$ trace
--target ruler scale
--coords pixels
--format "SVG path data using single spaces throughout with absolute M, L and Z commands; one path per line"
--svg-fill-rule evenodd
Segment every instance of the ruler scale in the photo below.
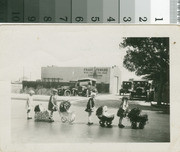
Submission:
M 7 0 L 0 0 L 0 21 L 3 22 L 7 22 L 7 11 L 8 7 L 7 9 L 8 5 Z
M 23 23 L 24 21 L 24 0 L 8 0 L 7 2 L 8 6 L 7 15 L 8 15 L 7 20 L 8 18 L 8 22 L 15 23 Z
M 72 0 L 72 23 L 87 23 L 87 0 Z
M 177 23 L 177 2 L 179 1 L 175 0 L 171 0 L 170 3 L 170 23 Z
M 135 23 L 150 23 L 150 2 L 152 1 L 148 0 L 135 0 Z
M 135 23 L 135 0 L 120 0 L 120 23 L 126 24 L 131 23 Z
M 54 8 L 55 4 L 55 0 L 39 0 L 39 22 L 42 23 L 54 23 L 55 21 L 55 13 Z
M 151 23 L 154 24 L 169 24 L 170 22 L 170 1 L 168 0 L 151 0 Z M 161 10 L 160 8 L 161 5 Z
M 100 23 L 98 24 L 104 23 L 127 24 L 180 24 L 180 0 L 0 0 L 0 23 Z
M 177 23 L 180 24 L 180 0 L 178 0 L 177 7 L 176 11 L 177 9 L 177 14 L 175 12 L 175 15 L 177 15 L 177 19 Z
M 118 19 L 119 15 L 118 12 L 119 14 L 118 8 L 119 10 L 118 5 L 118 1 L 120 0 L 104 0 L 103 3 L 103 23 L 118 23 Z
M 24 22 L 31 23 L 35 23 L 39 22 L 39 1 L 35 0 L 24 0 Z
M 71 23 L 72 21 L 72 11 L 71 13 L 72 9 L 72 0 L 55 0 L 55 22 L 58 23 Z
M 103 23 L 103 0 L 87 0 L 87 22 L 90 23 Z

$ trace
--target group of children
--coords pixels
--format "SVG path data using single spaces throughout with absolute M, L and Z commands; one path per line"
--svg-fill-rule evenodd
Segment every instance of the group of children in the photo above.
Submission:
M 107 106 L 102 106 L 98 108 L 96 112 L 97 117 L 100 119 L 100 125 L 102 126 L 106 125 L 104 123 L 111 123 L 106 126 L 111 126 L 112 119 L 113 121 L 114 117 L 114 114 L 109 114 L 108 111 Z M 123 128 L 125 127 L 122 123 L 123 118 L 127 115 L 129 111 L 128 108 L 129 107 L 128 103 L 128 99 L 127 97 L 123 97 L 122 99 L 122 103 L 121 101 L 120 106 L 118 110 L 117 115 L 119 118 L 119 125 L 118 123 L 119 128 Z M 92 125 L 93 124 L 92 119 L 92 115 L 94 111 L 95 107 L 95 98 L 96 94 L 95 93 L 91 93 L 91 97 L 89 99 L 87 103 L 87 106 L 85 110 L 88 114 L 88 125 Z
M 51 122 L 55 121 L 53 119 L 53 115 L 54 111 L 57 111 L 58 110 L 57 99 L 57 90 L 55 89 L 52 90 L 52 95 L 50 97 L 48 105 L 48 109 L 50 112 L 49 118 L 48 118 Z M 33 100 L 33 96 L 35 92 L 32 90 L 30 90 L 29 93 L 26 104 L 27 112 L 27 119 L 32 119 L 31 114 L 32 109 L 34 106 Z M 37 105 L 34 110 L 35 112 L 39 112 L 42 110 L 40 110 L 41 108 L 40 107 L 42 106 L 38 105 Z
M 53 122 L 53 114 L 55 111 L 59 111 L 59 114 L 60 112 L 62 122 L 65 122 L 68 118 L 69 122 L 73 122 L 75 119 L 75 115 L 72 113 L 68 112 L 69 109 L 71 105 L 70 102 L 61 102 L 60 106 L 58 109 L 57 98 L 57 92 L 59 92 L 55 89 L 53 89 L 48 104 L 48 108 L 49 112 L 46 110 L 45 112 L 48 117 L 47 119 L 51 122 Z M 110 114 L 109 115 L 107 106 L 101 106 L 96 110 L 96 114 L 99 119 L 100 126 L 105 127 L 103 126 L 111 127 L 112 120 L 114 119 L 114 114 Z M 125 117 L 130 113 L 129 110 L 128 98 L 126 97 L 122 97 L 122 101 L 117 112 L 117 116 L 119 117 L 119 121 L 118 126 L 119 128 L 123 128 L 125 127 L 122 123 L 124 117 Z M 88 113 L 88 121 L 87 125 L 93 125 L 92 116 L 95 110 L 95 101 L 96 93 L 92 92 L 88 101 L 87 104 L 85 111 Z M 34 91 L 31 90 L 28 97 L 26 107 L 27 105 L 27 119 L 32 119 L 31 115 L 30 114 L 32 110 L 33 101 L 33 97 Z M 139 109 L 133 109 L 132 112 L 130 120 L 133 121 L 134 117 L 137 121 L 141 121 L 146 122 L 148 117 L 140 116 L 140 112 Z M 34 108 L 35 114 L 36 114 L 41 111 L 40 105 L 39 105 Z M 134 113 L 138 113 L 139 114 L 134 114 Z M 136 115 L 136 119 L 135 117 Z

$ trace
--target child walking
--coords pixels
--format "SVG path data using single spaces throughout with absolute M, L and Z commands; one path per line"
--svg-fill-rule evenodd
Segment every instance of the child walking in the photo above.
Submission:
M 123 118 L 126 117 L 127 112 L 128 114 L 128 109 L 129 105 L 128 102 L 128 98 L 127 97 L 123 97 L 122 100 L 122 102 L 120 104 L 119 111 L 118 109 L 117 115 L 119 118 L 120 116 L 119 121 L 118 127 L 120 128 L 124 128 L 125 127 L 122 123 Z
M 33 105 L 33 97 L 34 91 L 32 90 L 30 90 L 29 93 L 26 104 L 27 112 L 27 118 L 28 120 L 33 118 L 31 116 L 31 112 Z
M 95 93 L 91 93 L 91 95 L 88 101 L 87 106 L 85 110 L 87 113 L 88 111 L 88 125 L 92 125 L 93 124 L 92 119 L 92 114 L 94 110 L 95 104 L 95 98 L 96 94 Z
M 53 118 L 53 112 L 58 110 L 57 99 L 57 94 L 58 90 L 54 89 L 52 91 L 52 95 L 50 97 L 48 105 L 48 110 L 50 111 L 50 115 L 49 119 L 53 122 L 54 121 Z

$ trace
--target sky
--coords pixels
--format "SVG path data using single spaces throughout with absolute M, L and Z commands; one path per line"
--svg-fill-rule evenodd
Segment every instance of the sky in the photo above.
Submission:
M 14 81 L 25 76 L 32 80 L 41 79 L 41 67 L 56 65 L 54 66 L 74 67 L 78 66 L 85 67 L 91 66 L 92 67 L 105 66 L 109 67 L 115 65 L 120 66 L 122 73 L 122 80 L 127 80 L 130 78 L 140 79 L 136 77 L 134 73 L 127 71 L 122 65 L 123 57 L 126 52 L 123 48 L 119 48 L 119 44 L 122 40 L 122 36 L 117 33 L 104 32 L 95 28 L 90 28 L 74 27 L 76 28 L 62 26 L 62 27 L 57 29 L 42 27 L 44 28 L 33 28 L 25 26 L 19 26 L 15 27 L 7 27 L 0 32 L 0 67 L 1 71 L 0 80 L 10 80 Z

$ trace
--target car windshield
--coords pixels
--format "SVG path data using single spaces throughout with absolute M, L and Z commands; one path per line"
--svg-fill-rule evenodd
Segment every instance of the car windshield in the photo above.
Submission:
M 126 89 L 130 89 L 132 85 L 132 83 L 130 82 L 123 82 L 123 88 Z
M 144 87 L 148 85 L 148 82 L 144 81 L 134 81 L 134 85 L 138 87 Z
M 78 80 L 80 86 L 85 86 L 90 85 L 95 86 L 96 85 L 96 81 L 88 79 L 84 79 L 82 80 Z
M 88 85 L 89 82 L 87 81 L 82 81 L 84 82 L 79 82 L 80 87 L 81 86 L 85 86 Z

